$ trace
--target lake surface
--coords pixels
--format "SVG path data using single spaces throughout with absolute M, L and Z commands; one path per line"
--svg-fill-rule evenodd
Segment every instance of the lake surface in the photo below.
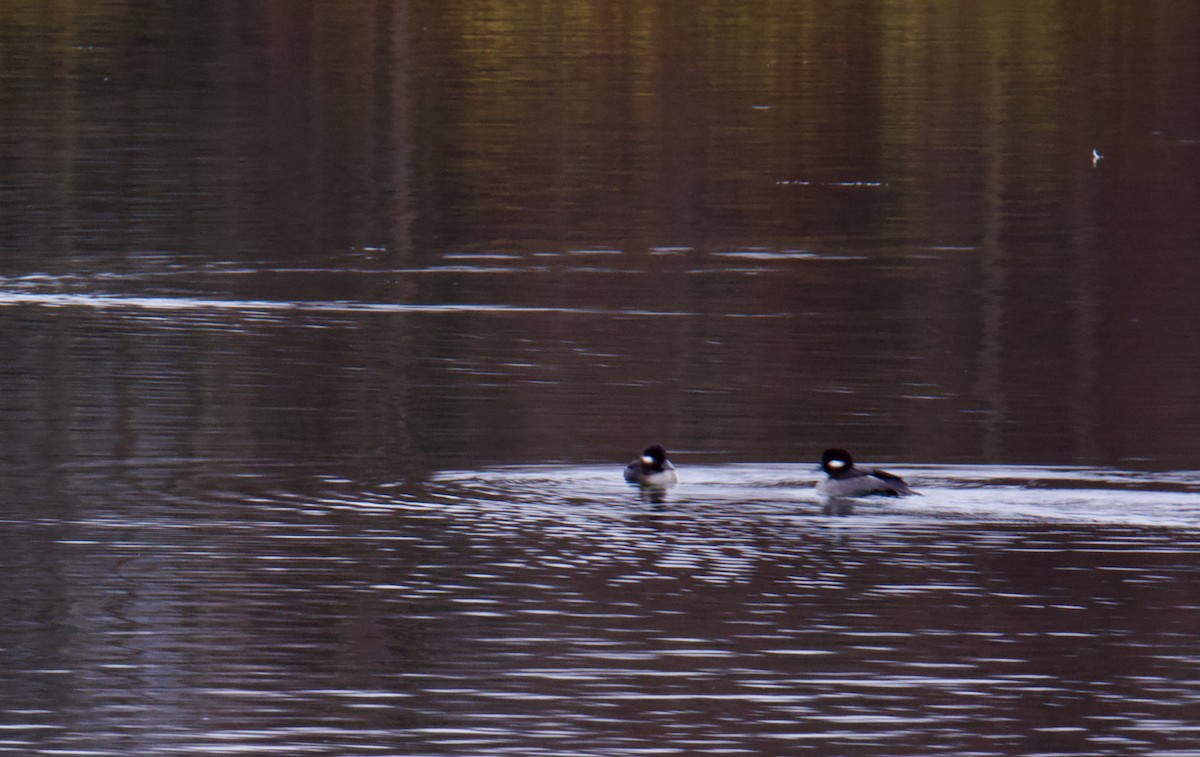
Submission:
M 701 4 L 445 2 L 72 4 L 57 1 L 0 5 L 0 677 L 0 754 L 625 755 L 674 754 L 1200 755 L 1200 103 L 1200 9 L 1191 4 L 835 3 Z M 832 445 L 907 476 L 922 496 L 890 501 L 823 502 L 814 494 L 816 460 Z M 651 441 L 667 445 L 684 481 L 666 493 L 643 492 L 621 481 L 622 466 Z

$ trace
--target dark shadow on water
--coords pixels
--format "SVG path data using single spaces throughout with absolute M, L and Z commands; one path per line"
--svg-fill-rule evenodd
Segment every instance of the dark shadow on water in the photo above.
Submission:
M 854 504 L 852 500 L 841 498 L 832 498 L 823 504 L 823 511 L 825 515 L 832 516 L 846 516 L 853 515 L 855 511 Z

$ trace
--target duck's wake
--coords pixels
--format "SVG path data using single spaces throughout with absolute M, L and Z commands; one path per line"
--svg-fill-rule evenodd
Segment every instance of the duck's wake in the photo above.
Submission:
M 922 496 L 897 499 L 867 496 L 847 499 L 848 506 L 831 508 L 815 487 L 820 474 L 807 464 L 690 465 L 679 469 L 680 485 L 652 496 L 623 480 L 621 467 L 609 465 L 564 465 L 508 466 L 476 470 L 443 471 L 433 476 L 430 484 L 449 496 L 546 508 L 573 506 L 610 507 L 642 506 L 645 502 L 726 511 L 744 508 L 747 513 L 772 513 L 791 516 L 838 514 L 888 515 L 908 519 L 993 522 L 1000 521 L 1038 521 L 1159 528 L 1200 529 L 1200 472 L 1150 473 L 1086 467 L 895 465 Z

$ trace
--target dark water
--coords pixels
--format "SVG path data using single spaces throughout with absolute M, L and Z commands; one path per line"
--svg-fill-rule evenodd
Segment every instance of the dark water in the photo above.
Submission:
M 1 754 L 572 754 L 1200 754 L 1200 11 L 1189 3 L 706 3 L 352 2 L 13 4 L 0 5 L 0 738 Z M 836 444 L 910 476 L 921 498 L 829 506 L 811 492 L 820 450 Z M 644 496 L 619 480 L 622 465 L 651 440 L 671 449 L 684 481 L 665 497 Z

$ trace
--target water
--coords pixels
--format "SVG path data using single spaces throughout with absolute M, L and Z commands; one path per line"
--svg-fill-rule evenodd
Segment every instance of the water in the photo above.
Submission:
M 828 510 L 811 492 L 811 465 L 712 465 L 689 468 L 684 483 L 656 502 L 622 482 L 612 465 L 445 471 L 416 487 L 313 477 L 301 491 L 282 489 L 279 472 L 262 472 L 225 492 L 145 492 L 72 517 L 44 517 L 6 524 L 8 553 L 24 579 L 7 587 L 6 751 L 14 753 L 390 753 L 467 754 L 816 753 L 1089 754 L 1184 753 L 1195 747 L 1198 653 L 1195 550 L 1200 546 L 1200 490 L 1193 475 L 1170 480 L 1109 470 L 925 466 L 912 471 L 923 496 Z
M 1196 352 L 1200 178 L 1200 18 L 1190 5 L 824 4 L 748 7 L 449 2 L 430 5 L 356 0 L 336 4 L 9 5 L 0 10 L 0 557 L 0 754 L 597 754 L 1199 754 L 1200 353 Z M 829 504 L 815 497 L 816 461 L 828 445 L 908 476 L 921 497 Z M 622 466 L 651 441 L 667 445 L 684 481 L 660 497 L 624 484 Z

